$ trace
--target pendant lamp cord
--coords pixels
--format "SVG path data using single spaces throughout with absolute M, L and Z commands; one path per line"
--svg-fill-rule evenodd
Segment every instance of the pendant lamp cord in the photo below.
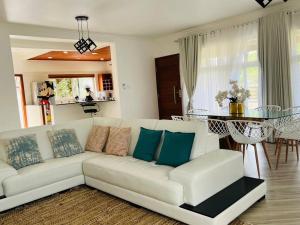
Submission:
M 89 33 L 89 32 L 88 19 L 87 21 L 86 19 L 87 29 L 88 38 L 90 38 Z

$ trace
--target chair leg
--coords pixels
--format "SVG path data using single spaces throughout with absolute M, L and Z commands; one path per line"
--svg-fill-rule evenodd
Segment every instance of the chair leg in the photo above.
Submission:
M 288 153 L 290 140 L 287 140 L 286 147 L 286 157 L 285 161 L 287 164 L 288 157 Z
M 227 143 L 227 147 L 230 149 L 232 149 L 231 142 L 230 144 L 229 136 L 226 136 L 225 138 Z
M 241 144 L 237 143 L 236 145 L 236 149 L 234 150 L 239 151 L 240 151 L 240 148 Z
M 279 143 L 278 148 L 277 158 L 276 169 L 278 169 L 279 161 L 280 160 L 281 148 L 283 140 L 284 139 L 279 139 Z
M 259 163 L 257 149 L 256 143 L 254 146 L 253 144 L 255 152 L 256 164 L 257 168 L 258 176 L 260 179 L 260 174 Z
M 297 161 L 299 161 L 299 157 L 298 144 L 299 144 L 297 140 L 295 141 L 296 145 L 296 151 L 297 157 Z
M 265 141 L 263 141 L 262 144 L 264 152 L 268 162 L 269 168 L 272 169 L 271 166 L 270 160 L 268 154 Z
M 280 138 L 279 140 L 277 137 L 276 141 L 275 154 L 273 155 L 277 155 L 279 143 Z
M 242 148 L 243 153 L 242 151 L 243 154 L 243 163 L 245 159 L 245 157 L 246 145 L 243 145 Z

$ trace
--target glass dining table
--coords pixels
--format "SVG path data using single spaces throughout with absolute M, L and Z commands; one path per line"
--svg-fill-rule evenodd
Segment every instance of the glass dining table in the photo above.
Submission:
M 186 115 L 190 117 L 207 117 L 211 119 L 230 120 L 244 120 L 261 121 L 277 119 L 292 116 L 299 114 L 300 116 L 300 110 L 283 111 L 275 112 L 260 110 L 250 109 L 246 109 L 244 113 L 242 114 L 231 114 L 228 109 L 221 109 L 217 111 L 201 111 L 193 113 L 187 113 Z
M 300 119 L 300 110 L 283 111 L 275 112 L 260 110 L 250 109 L 246 109 L 244 113 L 242 114 L 231 114 L 228 109 L 221 109 L 217 111 L 201 111 L 193 113 L 187 113 L 186 115 L 189 117 L 193 117 L 201 119 L 215 119 L 227 121 L 228 120 L 239 120 L 258 121 L 275 120 L 283 118 L 298 115 Z M 274 143 L 274 142 L 273 134 L 268 140 L 269 143 Z M 224 144 L 220 138 L 220 146 L 223 147 L 228 145 L 226 142 L 224 146 Z M 232 141 L 230 137 L 230 140 L 232 147 L 234 144 L 233 140 Z

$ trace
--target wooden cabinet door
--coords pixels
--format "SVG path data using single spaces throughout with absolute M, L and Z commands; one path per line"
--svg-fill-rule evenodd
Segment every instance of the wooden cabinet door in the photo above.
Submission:
M 159 111 L 159 115 L 160 119 L 171 119 L 171 115 L 182 115 L 181 87 L 179 67 L 179 54 L 175 54 L 177 55 L 173 55 L 157 58 L 155 60 L 156 69 L 157 87 L 158 97 Z

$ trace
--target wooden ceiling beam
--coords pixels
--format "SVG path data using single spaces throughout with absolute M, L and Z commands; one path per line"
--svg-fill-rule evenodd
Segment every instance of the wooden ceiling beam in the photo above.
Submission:
M 83 54 L 78 53 L 80 52 L 74 51 L 51 51 L 44 54 L 33 57 L 27 60 L 39 60 L 60 61 L 111 61 L 111 55 L 110 46 L 98 49 L 97 49 L 92 52 L 87 52 Z

